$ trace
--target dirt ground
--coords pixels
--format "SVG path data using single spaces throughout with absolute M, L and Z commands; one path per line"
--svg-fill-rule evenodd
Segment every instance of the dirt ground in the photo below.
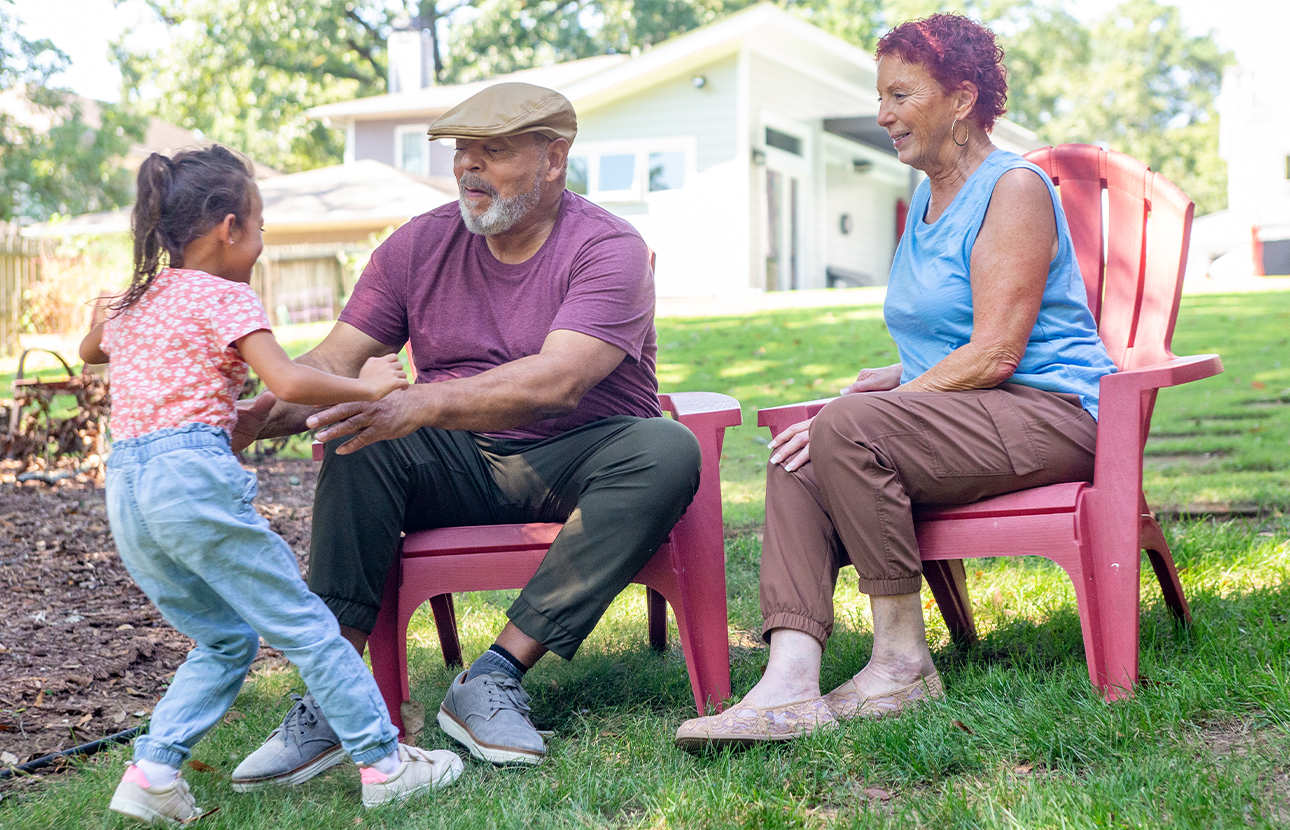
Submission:
M 51 484 L 15 481 L 14 470 L 0 466 L 0 651 L 0 768 L 5 768 L 126 730 L 143 723 L 192 643 L 169 627 L 131 579 L 117 555 L 108 527 L 102 485 L 86 474 Z M 268 460 L 248 463 L 259 475 L 258 508 L 301 559 L 308 548 L 316 468 L 306 460 Z M 262 647 L 258 660 L 281 660 L 279 653 Z M 20 785 L 16 777 L 0 783 L 4 787 Z M 41 775 L 57 771 L 57 766 L 43 768 Z

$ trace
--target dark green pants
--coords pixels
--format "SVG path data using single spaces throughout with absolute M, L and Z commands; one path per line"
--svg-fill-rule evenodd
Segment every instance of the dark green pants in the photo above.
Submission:
M 379 442 L 348 456 L 335 455 L 336 442 L 330 443 L 317 481 L 308 586 L 323 599 L 342 624 L 370 633 L 377 615 L 388 570 L 397 554 L 401 533 L 439 527 L 530 522 L 566 522 L 534 577 L 507 611 L 518 629 L 569 660 L 612 601 L 656 551 L 693 498 L 698 486 L 701 458 L 698 442 L 685 426 L 667 419 L 617 416 L 538 442 L 498 440 L 467 432 L 423 428 L 405 438 Z

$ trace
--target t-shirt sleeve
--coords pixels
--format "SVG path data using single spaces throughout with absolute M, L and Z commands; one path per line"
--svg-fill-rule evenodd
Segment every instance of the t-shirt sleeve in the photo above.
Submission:
M 574 331 L 594 337 L 624 350 L 633 362 L 639 361 L 642 349 L 653 327 L 655 291 L 648 250 L 643 240 L 633 234 L 620 233 L 591 241 L 576 259 L 568 292 L 549 329 Z
M 339 316 L 338 320 L 351 325 L 385 345 L 398 348 L 408 340 L 408 330 L 406 302 L 406 285 L 410 265 L 409 253 L 412 248 L 415 220 L 401 227 L 376 248 Z
M 271 326 L 263 304 L 250 286 L 242 283 L 231 283 L 210 306 L 209 319 L 212 333 L 218 344 L 231 345 L 246 335 L 258 330 L 271 330 Z

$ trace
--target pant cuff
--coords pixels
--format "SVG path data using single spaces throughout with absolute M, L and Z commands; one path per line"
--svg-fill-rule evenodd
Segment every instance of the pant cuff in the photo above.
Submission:
M 778 611 L 765 616 L 762 634 L 762 638 L 766 643 L 770 643 L 770 634 L 772 630 L 783 628 L 805 633 L 813 637 L 824 647 L 830 633 L 830 627 L 799 612 L 791 611 Z
M 916 574 L 909 577 L 890 579 L 870 579 L 862 576 L 858 578 L 859 589 L 863 594 L 881 596 L 896 596 L 917 593 L 921 590 L 922 582 L 922 574 Z
M 351 759 L 357 764 L 369 765 L 376 761 L 386 757 L 397 750 L 399 741 L 395 738 L 380 744 L 374 748 L 350 754 Z
M 536 610 L 521 597 L 517 597 L 506 613 L 511 622 L 525 634 L 537 641 L 550 651 L 567 660 L 572 660 L 575 654 L 585 637 L 574 634 Z
M 379 607 L 374 607 L 343 598 L 328 596 L 322 596 L 323 601 L 337 619 L 340 625 L 356 629 L 369 635 L 374 628 L 379 611 Z
M 151 739 L 145 735 L 134 741 L 133 760 L 146 760 L 176 768 L 182 768 L 185 762 L 191 753 L 185 750 L 172 748 Z

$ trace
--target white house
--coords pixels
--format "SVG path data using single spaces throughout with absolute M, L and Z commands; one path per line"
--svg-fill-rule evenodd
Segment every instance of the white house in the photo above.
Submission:
M 632 56 L 608 55 L 523 71 L 469 84 L 420 88 L 312 108 L 308 115 L 347 131 L 346 162 L 373 159 L 437 181 L 451 176 L 451 143 L 425 141 L 426 128 L 437 116 L 491 83 L 521 81 L 557 89 L 572 101 L 579 117 L 579 132 L 571 153 L 569 186 L 632 222 L 658 254 L 657 285 L 660 296 L 730 295 L 749 291 L 885 284 L 897 237 L 897 223 L 911 192 L 915 172 L 898 161 L 885 131 L 876 125 L 876 67 L 870 54 L 766 2 Z M 1021 153 L 1040 145 L 1032 133 L 1001 120 L 993 131 L 996 144 Z
M 1247 277 L 1255 272 L 1254 241 L 1262 246 L 1261 269 L 1266 274 L 1290 275 L 1290 91 L 1285 82 L 1290 73 L 1290 54 L 1284 47 L 1284 33 L 1290 25 L 1290 4 L 1272 3 L 1260 8 L 1258 25 L 1244 31 L 1240 64 L 1225 68 L 1218 102 L 1220 139 L 1219 154 L 1228 166 L 1228 208 L 1194 220 L 1188 278 L 1208 275 L 1219 279 Z

